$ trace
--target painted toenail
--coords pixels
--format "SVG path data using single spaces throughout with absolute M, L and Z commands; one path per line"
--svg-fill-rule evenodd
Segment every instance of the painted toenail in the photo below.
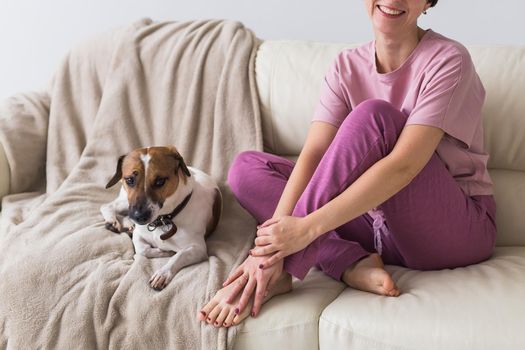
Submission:
M 240 310 L 238 309 L 240 308 L 236 308 L 234 311 L 236 315 L 237 314 L 238 315 Z
M 206 316 L 206 313 L 204 311 L 200 311 L 200 313 L 204 316 Z

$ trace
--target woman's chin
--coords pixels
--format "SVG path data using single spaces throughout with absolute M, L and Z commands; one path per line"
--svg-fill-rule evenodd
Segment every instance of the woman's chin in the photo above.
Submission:
M 397 24 L 389 23 L 385 23 L 385 21 L 381 20 L 374 20 L 373 27 L 374 25 L 374 31 L 383 35 L 383 36 L 392 37 L 399 37 L 399 36 L 402 32 L 406 31 L 401 25 Z

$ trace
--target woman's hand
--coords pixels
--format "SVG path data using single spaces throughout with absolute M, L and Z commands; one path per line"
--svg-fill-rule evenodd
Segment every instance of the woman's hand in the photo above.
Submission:
M 274 218 L 268 220 L 258 227 L 257 236 L 255 240 L 256 247 L 251 250 L 250 255 L 257 257 L 272 255 L 262 263 L 264 269 L 265 269 L 288 256 L 305 248 L 316 238 L 309 226 L 303 217 L 283 216 Z
M 235 311 L 238 315 L 242 313 L 254 291 L 255 291 L 254 303 L 250 314 L 253 318 L 258 314 L 268 290 L 272 288 L 283 272 L 283 260 L 277 262 L 270 268 L 262 269 L 262 262 L 268 257 L 257 257 L 249 256 L 227 279 L 223 284 L 223 288 L 234 281 L 235 285 L 225 302 L 232 303 L 242 290 L 242 294 Z

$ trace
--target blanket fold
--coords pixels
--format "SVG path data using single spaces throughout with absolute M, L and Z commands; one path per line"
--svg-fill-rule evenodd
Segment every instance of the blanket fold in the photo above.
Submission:
M 197 311 L 213 295 L 232 268 L 244 258 L 253 240 L 255 221 L 236 201 L 226 183 L 227 172 L 235 154 L 248 149 L 262 150 L 262 134 L 255 82 L 254 61 L 259 41 L 249 29 L 236 21 L 210 20 L 179 22 L 159 22 L 143 19 L 128 26 L 103 34 L 72 50 L 61 63 L 48 90 L 39 94 L 20 94 L 6 101 L 6 107 L 0 110 L 0 138 L 11 168 L 11 195 L 3 197 L 0 227 L 0 346 L 17 348 L 202 349 L 231 349 L 237 328 L 217 329 L 196 322 Z M 134 254 L 133 245 L 127 235 L 116 235 L 105 229 L 98 207 L 116 197 L 119 187 L 107 191 L 103 188 L 112 174 L 119 156 L 139 147 L 172 144 L 176 146 L 188 164 L 209 173 L 219 184 L 224 196 L 223 215 L 217 229 L 208 240 L 208 261 L 182 269 L 164 291 L 152 291 L 147 282 L 152 273 L 165 263 L 165 259 L 150 259 Z

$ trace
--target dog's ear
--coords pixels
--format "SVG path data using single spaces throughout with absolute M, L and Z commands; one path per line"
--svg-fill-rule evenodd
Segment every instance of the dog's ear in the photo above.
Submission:
M 123 155 L 119 157 L 115 174 L 114 175 L 111 180 L 107 183 L 106 188 L 107 189 L 113 186 L 114 185 L 121 179 L 122 175 L 122 162 L 126 155 Z
M 191 174 L 183 158 L 178 151 L 173 145 L 171 148 L 170 146 L 170 151 L 172 152 L 172 156 L 177 160 L 178 164 L 176 168 L 178 171 L 179 167 L 187 177 L 191 177 Z

